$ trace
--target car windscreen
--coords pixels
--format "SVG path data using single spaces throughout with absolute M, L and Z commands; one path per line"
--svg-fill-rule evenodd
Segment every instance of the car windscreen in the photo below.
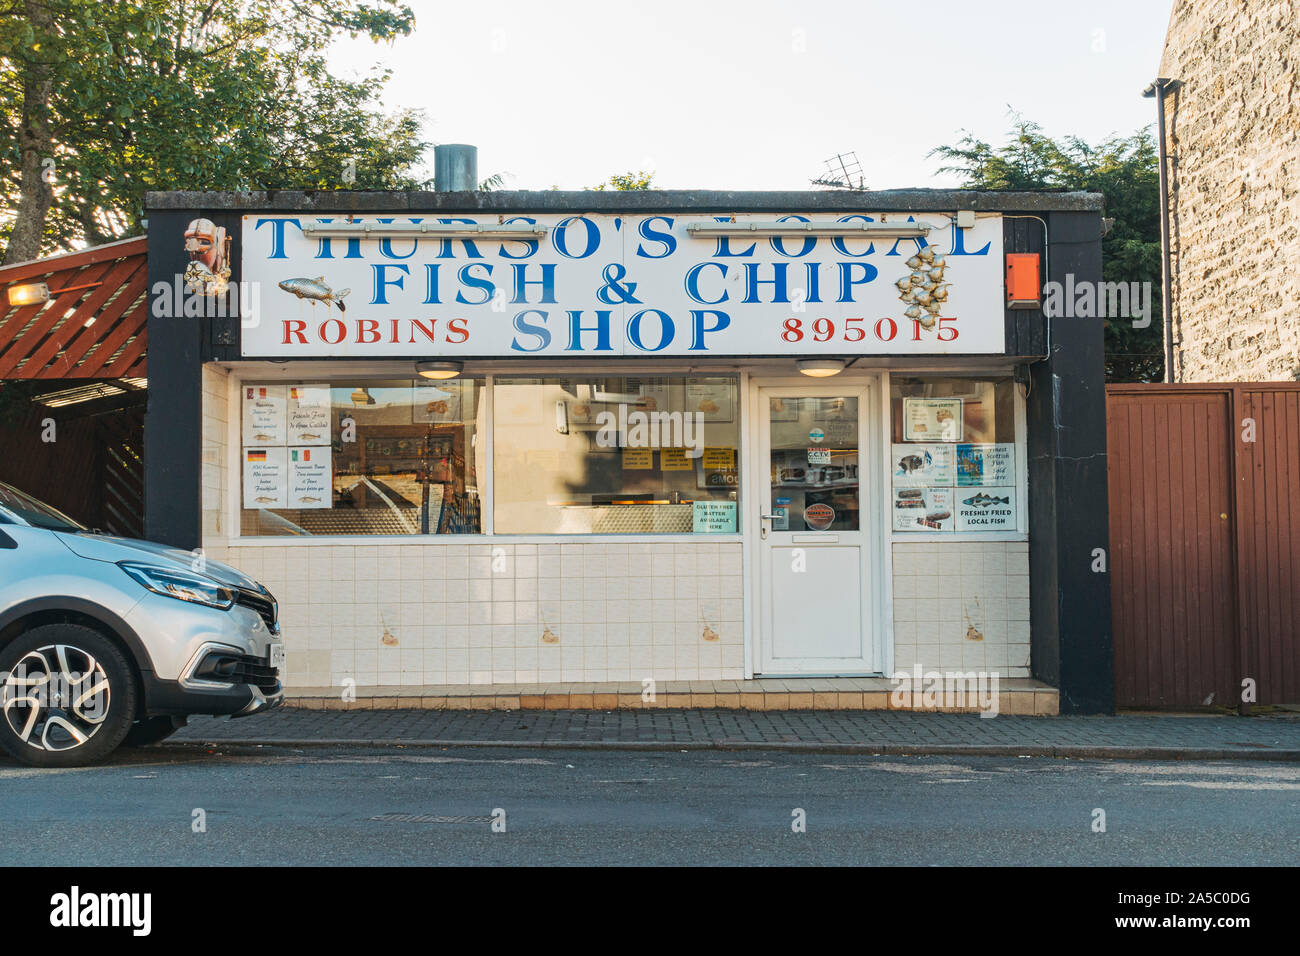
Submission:
M 9 485 L 0 483 L 0 508 L 4 508 L 21 520 L 35 527 L 60 531 L 86 531 L 84 526 L 55 509 Z

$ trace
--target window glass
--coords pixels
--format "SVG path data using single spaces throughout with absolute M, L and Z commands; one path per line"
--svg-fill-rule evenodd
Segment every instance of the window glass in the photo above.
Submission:
M 769 399 L 770 447 L 771 530 L 776 531 L 859 531 L 859 407 L 857 397 L 773 397 Z
M 495 378 L 493 391 L 494 531 L 505 534 L 725 533 L 738 531 L 739 386 L 736 377 L 640 376 Z
M 1011 378 L 918 377 L 894 376 L 891 383 L 891 419 L 892 527 L 895 532 L 969 532 L 1021 530 L 1023 504 L 1017 489 L 1017 475 L 1025 449 L 1017 444 L 1015 425 L 1015 385 Z
M 481 532 L 479 481 L 485 462 L 479 445 L 482 380 L 466 379 L 446 381 L 395 379 L 321 382 L 245 383 L 241 390 L 241 534 L 250 535 L 472 534 Z

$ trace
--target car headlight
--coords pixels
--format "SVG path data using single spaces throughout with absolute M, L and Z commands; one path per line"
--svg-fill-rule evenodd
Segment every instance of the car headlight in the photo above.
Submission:
M 225 610 L 234 605 L 234 594 L 232 590 L 202 576 L 170 568 L 123 562 L 118 566 L 147 589 L 162 595 Z

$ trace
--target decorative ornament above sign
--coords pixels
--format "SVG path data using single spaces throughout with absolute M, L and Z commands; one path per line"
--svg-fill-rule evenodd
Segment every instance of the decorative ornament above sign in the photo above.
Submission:
M 242 282 L 246 287 L 241 353 L 246 357 L 436 357 L 854 355 L 1001 354 L 1004 350 L 1001 216 L 989 215 L 963 230 L 943 215 L 879 214 L 765 216 L 752 234 L 743 229 L 748 217 L 685 213 L 627 217 L 602 214 L 506 218 L 267 215 L 243 217 Z M 728 226 L 719 233 L 700 227 L 708 218 Z M 795 235 L 780 235 L 779 224 L 795 227 Z

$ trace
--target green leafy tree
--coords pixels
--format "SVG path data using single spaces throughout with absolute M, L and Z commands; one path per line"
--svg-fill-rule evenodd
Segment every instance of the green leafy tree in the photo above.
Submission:
M 1099 191 L 1105 195 L 1106 211 L 1114 222 L 1102 241 L 1103 281 L 1152 283 L 1152 322 L 1146 329 L 1134 328 L 1130 319 L 1105 320 L 1106 380 L 1116 382 L 1163 380 L 1163 346 L 1161 308 L 1161 258 L 1157 154 L 1152 132 L 1143 129 L 1128 137 L 1111 137 L 1093 146 L 1072 135 L 1057 141 L 1045 135 L 1039 126 L 1013 113 L 1013 126 L 1004 145 L 995 146 L 966 134 L 955 145 L 939 146 L 930 153 L 944 161 L 941 171 L 961 175 L 964 188 L 987 190 L 1020 190 L 1053 189 Z
M 0 236 L 6 264 L 83 243 L 93 244 L 139 231 L 145 191 L 161 189 L 403 189 L 424 185 L 413 173 L 428 146 L 420 137 L 421 115 L 409 109 L 386 113 L 378 105 L 389 73 L 378 68 L 356 79 L 332 74 L 327 55 L 330 42 L 344 35 L 388 41 L 410 34 L 415 19 L 407 5 L 391 0 L 0 0 Z
M 653 188 L 654 173 L 642 171 L 628 171 L 628 172 L 611 176 L 608 180 L 590 188 L 595 191 L 603 191 L 607 189 L 619 191 L 625 191 L 648 190 Z

